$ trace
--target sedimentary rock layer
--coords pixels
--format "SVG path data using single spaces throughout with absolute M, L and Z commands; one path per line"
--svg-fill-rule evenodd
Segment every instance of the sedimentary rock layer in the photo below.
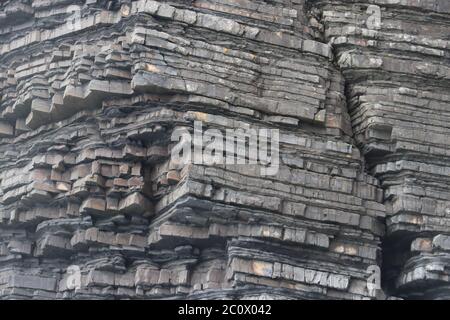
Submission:
M 103 299 L 222 299 L 265 298 L 300 299 L 374 299 L 389 296 L 447 298 L 450 216 L 448 125 L 450 116 L 448 90 L 450 77 L 448 31 L 450 7 L 446 1 L 417 1 L 207 0 L 189 1 L 21 0 L 0 3 L 0 299 Z M 259 167 L 247 164 L 179 164 L 170 156 L 176 145 L 171 138 L 178 130 L 194 133 L 194 121 L 221 132 L 245 128 L 279 130 L 279 167 L 275 175 L 262 175 Z M 368 285 L 378 267 L 383 269 L 384 292 Z M 74 271 L 80 283 L 73 287 Z
M 449 258 L 445 243 L 450 229 L 450 152 L 448 136 L 450 132 L 450 111 L 449 104 L 450 72 L 449 63 L 450 51 L 449 32 L 450 3 L 446 1 L 415 1 L 411 0 L 395 1 L 376 0 L 371 2 L 373 11 L 365 4 L 355 1 L 313 1 L 314 8 L 320 15 L 326 42 L 333 46 L 336 60 L 346 81 L 346 93 L 349 111 L 356 141 L 366 160 L 371 174 L 379 180 L 384 191 L 384 203 L 387 209 L 387 233 L 383 249 L 384 263 L 383 267 L 384 277 L 388 290 L 406 298 L 448 298 Z M 377 26 L 368 31 L 367 13 L 374 15 L 380 14 L 379 22 L 371 21 Z

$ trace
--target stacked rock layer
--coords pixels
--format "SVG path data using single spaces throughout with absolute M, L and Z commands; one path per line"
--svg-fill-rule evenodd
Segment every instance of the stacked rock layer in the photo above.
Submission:
M 326 42 L 334 48 L 335 59 L 346 81 L 346 95 L 356 143 L 364 155 L 370 173 L 379 180 L 384 191 L 384 203 L 387 210 L 386 228 L 387 232 L 383 247 L 383 278 L 389 291 L 406 298 L 449 299 L 450 245 L 450 143 L 448 139 L 450 114 L 450 59 L 450 2 L 445 0 L 373 0 L 370 7 L 358 1 L 311 1 L 312 5 L 321 22 Z
M 257 0 L 133 1 L 79 0 L 13 0 L 0 3 L 0 299 L 374 299 L 386 296 L 448 298 L 450 236 L 450 152 L 448 146 L 450 85 L 449 44 L 450 5 L 445 1 L 387 0 L 365 1 Z M 275 129 L 279 131 L 279 167 L 275 175 L 262 175 L 259 166 L 247 164 L 177 164 L 171 154 L 177 146 L 171 137 L 180 130 L 192 133 L 200 121 L 204 130 Z M 381 267 L 384 291 L 369 285 Z

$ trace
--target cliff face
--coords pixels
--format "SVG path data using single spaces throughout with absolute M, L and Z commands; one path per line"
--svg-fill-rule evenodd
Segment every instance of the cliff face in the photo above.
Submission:
M 450 3 L 446 0 L 272 0 L 112 1 L 100 0 L 13 0 L 0 3 L 0 298 L 148 299 L 155 298 L 221 299 L 225 298 L 320 299 L 449 298 L 450 242 L 450 92 Z M 175 133 L 214 129 L 215 133 L 248 128 L 276 133 L 279 143 L 270 142 L 272 164 L 279 157 L 277 168 L 271 175 L 252 164 L 221 163 L 209 166 L 205 161 L 177 162 L 172 155 L 179 144 L 172 140 Z M 247 162 L 255 152 L 247 150 Z
M 450 2 L 445 0 L 418 1 L 414 0 L 382 0 L 369 2 L 378 5 L 381 18 L 379 27 L 370 18 L 365 25 L 375 25 L 375 31 L 365 29 L 363 20 L 366 7 L 355 1 L 315 1 L 313 7 L 322 14 L 321 21 L 324 25 L 325 41 L 333 47 L 336 61 L 346 81 L 347 105 L 352 124 L 355 141 L 364 155 L 368 170 L 380 183 L 384 191 L 383 202 L 386 207 L 386 234 L 383 245 L 383 277 L 389 292 L 408 298 L 449 298 L 448 286 L 450 262 L 449 258 L 450 240 L 448 236 L 450 223 L 450 145 L 449 136 L 450 97 L 449 93 L 450 83 L 449 47 L 450 33 Z M 373 7 L 371 12 L 375 17 L 377 9 Z

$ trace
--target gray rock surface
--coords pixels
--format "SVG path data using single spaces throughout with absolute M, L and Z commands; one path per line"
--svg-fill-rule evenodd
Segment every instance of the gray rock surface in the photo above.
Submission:
M 0 299 L 348 299 L 449 298 L 450 246 L 450 92 L 450 3 L 446 0 L 272 0 L 196 0 L 190 1 L 114 0 L 9 0 L 0 2 Z M 223 131 L 245 127 L 275 129 L 280 131 L 280 165 L 277 175 L 263 177 L 253 165 L 180 165 L 171 161 L 173 131 L 185 129 L 193 133 L 194 121 L 202 121 L 205 128 Z M 371 286 L 374 277 L 381 268 L 383 288 Z

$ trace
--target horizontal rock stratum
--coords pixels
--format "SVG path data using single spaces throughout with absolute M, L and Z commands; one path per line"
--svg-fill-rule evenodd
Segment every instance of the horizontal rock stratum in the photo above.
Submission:
M 0 2 L 0 299 L 450 299 L 450 4 L 448 0 L 184 0 L 163 1 L 141 0 L 8 0 Z M 255 164 L 175 162 L 173 134 L 181 131 L 196 134 L 199 121 L 204 129 L 222 133 L 246 128 L 277 133 L 279 144 L 270 143 L 272 163 L 277 153 L 279 161 L 275 174 L 263 174 Z M 250 162 L 255 152 L 244 150 L 244 160 Z

